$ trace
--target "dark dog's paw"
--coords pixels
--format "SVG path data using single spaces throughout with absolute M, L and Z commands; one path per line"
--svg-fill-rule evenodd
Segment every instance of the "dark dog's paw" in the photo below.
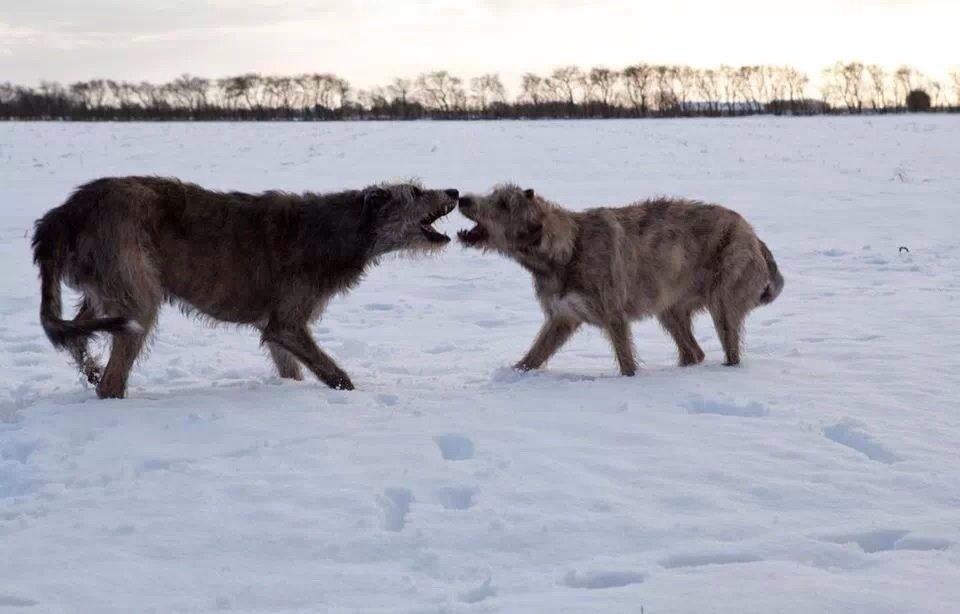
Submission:
M 96 390 L 97 396 L 101 399 L 120 399 L 124 398 L 125 394 L 124 388 L 116 385 L 105 385 L 102 380 L 97 386 Z
M 329 378 L 325 379 L 325 383 L 331 388 L 338 390 L 354 390 L 355 388 L 351 380 L 346 374 L 341 372 Z

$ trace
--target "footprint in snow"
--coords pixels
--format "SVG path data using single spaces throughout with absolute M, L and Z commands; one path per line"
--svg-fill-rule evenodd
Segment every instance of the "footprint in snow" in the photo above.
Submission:
M 29 607 L 38 605 L 37 601 L 4 594 L 0 594 L 0 607 Z
M 917 551 L 939 551 L 948 549 L 953 543 L 948 540 L 940 538 L 917 536 L 912 535 L 906 530 L 881 529 L 867 532 L 835 535 L 822 537 L 824 541 L 840 544 L 856 544 L 864 553 L 872 554 L 881 552 L 902 550 Z
M 769 411 L 765 406 L 758 402 L 753 401 L 743 405 L 738 405 L 734 403 L 715 399 L 705 399 L 701 397 L 696 397 L 687 402 L 686 407 L 689 414 L 710 414 L 727 416 L 746 417 L 763 417 L 769 415 Z
M 497 593 L 496 588 L 491 585 L 491 579 L 487 578 L 480 586 L 461 593 L 458 596 L 459 600 L 464 603 L 477 603 L 483 601 L 488 598 L 495 597 Z
M 883 445 L 873 440 L 872 436 L 863 431 L 863 426 L 860 422 L 846 418 L 833 425 L 824 427 L 822 433 L 828 440 L 847 447 L 864 455 L 871 460 L 887 464 L 891 464 L 903 459 Z
M 671 556 L 659 562 L 661 566 L 668 569 L 696 567 L 714 565 L 735 564 L 756 562 L 762 560 L 755 555 L 748 553 L 702 553 L 700 554 L 682 554 Z
M 445 434 L 434 437 L 434 441 L 439 448 L 443 459 L 456 461 L 473 459 L 474 453 L 474 445 L 471 439 L 458 434 Z
M 598 571 L 579 573 L 571 569 L 562 579 L 561 584 L 570 588 L 585 589 L 600 589 L 617 588 L 644 582 L 643 574 L 630 571 Z
M 401 532 L 406 525 L 406 517 L 409 512 L 410 505 L 414 500 L 412 493 L 409 489 L 398 487 L 386 488 L 378 500 L 383 512 L 383 529 L 393 532 Z
M 436 492 L 436 496 L 440 503 L 445 509 L 452 510 L 465 510 L 471 508 L 474 504 L 474 498 L 477 492 L 476 487 L 466 486 L 449 486 L 440 488 Z

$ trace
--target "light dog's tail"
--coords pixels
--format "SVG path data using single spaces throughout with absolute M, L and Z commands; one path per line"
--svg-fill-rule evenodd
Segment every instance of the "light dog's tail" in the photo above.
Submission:
M 768 304 L 774 301 L 780 294 L 784 286 L 784 278 L 780 272 L 771 252 L 767 246 L 763 241 L 758 239 L 763 257 L 767 265 L 770 279 L 759 300 L 761 304 Z

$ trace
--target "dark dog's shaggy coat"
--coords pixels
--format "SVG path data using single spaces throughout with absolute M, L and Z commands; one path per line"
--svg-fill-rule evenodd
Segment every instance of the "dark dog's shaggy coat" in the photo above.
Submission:
M 460 211 L 477 225 L 458 234 L 461 242 L 467 246 L 494 250 L 517 261 L 533 275 L 536 294 L 547 318 L 531 350 L 516 366 L 523 371 L 541 367 L 584 322 L 601 327 L 610 336 L 622 375 L 633 375 L 636 368 L 629 321 L 654 315 L 677 342 L 680 365 L 698 364 L 705 358 L 692 333 L 692 315 L 705 308 L 710 312 L 726 355 L 726 365 L 739 364 L 742 327 L 747 313 L 758 305 L 773 302 L 785 283 L 769 250 L 740 215 L 723 207 L 682 200 L 658 199 L 619 208 L 600 208 L 579 212 L 566 211 L 529 190 L 505 184 L 486 196 L 461 196 Z
M 350 389 L 354 386 L 345 372 L 315 344 L 306 325 L 321 314 L 329 298 L 352 287 L 380 255 L 399 250 L 431 250 L 450 240 L 430 225 L 455 207 L 457 190 L 426 190 L 415 184 L 384 185 L 329 194 L 267 192 L 262 194 L 216 192 L 172 179 L 148 177 L 104 178 L 81 186 L 63 205 L 52 210 L 37 222 L 33 240 L 34 258 L 42 277 L 41 323 L 54 346 L 68 349 L 100 397 L 122 397 L 133 365 L 164 301 L 177 302 L 186 310 L 220 321 L 258 327 L 281 376 L 299 380 L 301 362 L 330 387 Z M 109 362 L 103 371 L 87 351 L 87 339 L 98 330 L 114 334 Z M 83 297 L 74 320 L 61 319 L 61 280 L 80 291 Z

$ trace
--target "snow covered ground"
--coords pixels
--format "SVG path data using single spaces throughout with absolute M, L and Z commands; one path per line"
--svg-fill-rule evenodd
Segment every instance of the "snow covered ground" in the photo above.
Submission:
M 0 612 L 306 612 L 798 612 L 957 612 L 960 587 L 960 121 L 951 117 L 905 117 L 648 121 L 359 124 L 0 124 Z M 748 320 L 746 360 L 740 369 L 723 368 L 718 341 L 706 317 L 697 321 L 697 334 L 708 355 L 705 366 L 675 368 L 673 343 L 652 321 L 635 324 L 634 337 L 646 367 L 636 378 L 619 378 L 609 345 L 597 330 L 583 330 L 541 374 L 517 375 L 507 367 L 527 350 L 541 319 L 527 276 L 516 264 L 451 244 L 439 258 L 385 261 L 352 295 L 335 300 L 313 332 L 352 376 L 357 392 L 332 391 L 315 381 L 279 381 L 252 332 L 205 326 L 166 309 L 150 355 L 134 372 L 129 400 L 98 402 L 63 355 L 52 350 L 38 323 L 38 284 L 28 249 L 31 222 L 86 179 L 132 173 L 169 174 L 216 188 L 326 190 L 415 175 L 431 185 L 478 191 L 510 178 L 577 209 L 664 193 L 717 201 L 744 213 L 771 247 L 787 280 L 783 296 Z M 450 233 L 469 224 L 455 213 L 442 223 Z

